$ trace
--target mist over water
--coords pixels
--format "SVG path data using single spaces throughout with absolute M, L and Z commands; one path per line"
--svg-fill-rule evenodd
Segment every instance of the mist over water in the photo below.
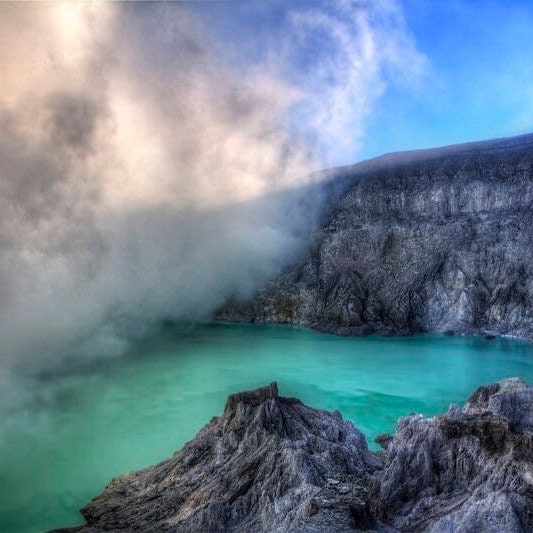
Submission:
M 251 80 L 237 91 L 237 80 L 227 68 L 218 64 L 185 8 L 172 8 L 173 20 L 165 22 L 167 8 L 155 6 L 152 10 L 83 3 L 21 7 L 8 6 L 2 22 L 27 26 L 24 39 L 14 39 L 15 56 L 19 51 L 28 76 L 28 87 L 13 75 L 13 95 L 6 94 L 0 159 L 2 175 L 2 311 L 2 353 L 6 357 L 37 353 L 55 355 L 86 339 L 90 344 L 86 350 L 113 355 L 122 352 L 126 341 L 163 318 L 186 319 L 204 317 L 233 293 L 244 295 L 279 269 L 298 246 L 302 233 L 297 221 L 293 226 L 281 215 L 288 207 L 257 199 L 280 189 L 293 186 L 313 168 L 307 151 L 287 137 L 282 122 L 286 98 L 273 98 L 267 89 Z M 160 29 L 151 40 L 142 40 L 154 26 Z M 243 204 L 254 200 L 253 214 Z
M 227 3 L 6 3 L 0 6 L 0 247 L 0 390 L 13 399 L 14 378 L 10 373 L 16 364 L 26 372 L 48 370 L 72 358 L 113 356 L 124 353 L 132 339 L 142 338 L 163 320 L 195 320 L 205 318 L 230 297 L 247 297 L 304 250 L 312 235 L 321 200 L 304 196 L 312 172 L 326 165 L 355 159 L 367 114 L 388 83 L 400 83 L 406 72 L 418 73 L 424 60 L 414 46 L 397 3 L 386 0 L 363 5 L 358 2 L 275 3 L 278 24 L 267 40 L 259 30 L 264 11 L 261 2 Z M 262 38 L 255 43 L 260 55 L 236 41 L 226 43 L 221 25 L 211 30 L 212 21 L 240 10 Z
M 384 43 L 406 47 L 405 66 L 421 60 L 397 7 L 387 0 L 362 8 L 358 2 L 277 4 L 278 33 L 260 41 L 261 55 L 225 39 L 223 27 L 211 28 L 212 21 L 238 8 L 239 3 L 132 3 L 66 2 L 0 4 L 0 346 L 0 419 L 20 420 L 29 432 L 40 430 L 37 418 L 21 416 L 48 401 L 48 383 L 57 383 L 99 362 L 130 354 L 138 341 L 157 331 L 165 321 L 202 322 L 231 297 L 247 298 L 307 248 L 322 205 L 315 171 L 340 162 L 338 148 L 350 162 L 355 158 L 365 116 L 401 65 L 382 52 Z M 248 2 L 246 19 L 261 25 L 263 2 Z M 316 41 L 327 42 L 327 57 L 315 57 L 298 76 L 301 65 L 317 51 Z M 362 104 L 342 114 L 334 111 L 340 101 Z M 10 427 L 0 426 L 0 441 L 10 436 Z

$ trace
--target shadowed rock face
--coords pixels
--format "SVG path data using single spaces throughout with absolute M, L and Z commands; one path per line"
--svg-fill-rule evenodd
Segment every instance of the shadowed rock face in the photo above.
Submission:
M 380 531 L 485 532 L 518 532 L 533 531 L 533 388 L 516 378 L 478 389 L 462 410 L 452 406 L 447 414 L 428 419 L 416 414 L 399 420 L 396 436 L 379 438 L 385 449 L 379 453 L 369 452 L 363 435 L 337 413 L 311 409 L 295 399 L 278 397 L 276 383 L 260 389 L 230 396 L 222 416 L 214 419 L 200 431 L 194 439 L 172 457 L 155 466 L 114 479 L 102 493 L 82 509 L 88 525 L 66 531 L 225 531 L 254 532 L 289 531 L 303 533 L 365 529 Z
M 441 149 L 393 154 L 335 171 L 345 190 L 328 208 L 325 220 L 306 259 L 294 265 L 271 283 L 251 303 L 235 302 L 218 313 L 219 318 L 230 320 L 306 324 L 323 331 L 354 335 L 370 332 L 385 334 L 402 334 L 417 331 L 447 331 L 463 333 L 508 334 L 533 339 L 533 134 L 514 138 L 449 147 Z

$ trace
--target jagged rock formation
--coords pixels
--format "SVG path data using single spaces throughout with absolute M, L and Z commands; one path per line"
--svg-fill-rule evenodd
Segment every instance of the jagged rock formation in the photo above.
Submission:
M 417 414 L 400 419 L 396 436 L 380 438 L 385 450 L 378 453 L 369 452 L 364 436 L 337 413 L 310 409 L 298 400 L 278 397 L 276 384 L 253 391 L 230 396 L 222 416 L 214 419 L 200 431 L 196 437 L 172 457 L 155 466 L 117 478 L 82 510 L 87 526 L 62 531 L 98 532 L 103 531 L 214 531 L 255 532 L 288 531 L 301 533 L 364 530 L 386 531 L 479 532 L 516 532 L 533 530 L 533 388 L 516 378 L 476 390 L 463 410 L 454 407 L 443 416 L 427 419 Z
M 137 531 L 181 531 L 185 532 L 268 531 L 292 529 L 307 512 L 313 495 L 326 484 L 329 476 L 338 479 L 368 479 L 370 474 L 379 464 L 368 450 L 364 436 L 349 422 L 343 421 L 340 414 L 314 410 L 302 404 L 299 400 L 279 397 L 276 384 L 256 390 L 229 396 L 223 415 L 214 419 L 188 444 L 171 458 L 153 467 L 123 476 L 112 481 L 103 494 L 87 505 L 82 511 L 91 527 L 106 529 L 125 529 Z
M 484 387 L 480 387 L 470 398 L 463 410 L 453 407 L 444 415 L 430 419 L 415 415 L 400 419 L 395 437 L 387 446 L 383 468 L 379 476 L 372 501 L 373 512 L 377 519 L 401 531 L 464 532 L 500 532 L 533 531 L 533 388 L 517 378 Z
M 327 207 L 324 222 L 306 259 L 293 266 L 268 285 L 252 303 L 235 302 L 219 312 L 218 319 L 303 324 L 325 331 L 353 335 L 365 333 L 398 334 L 420 331 L 448 331 L 464 333 L 507 334 L 533 339 L 533 158 L 533 134 L 514 138 L 455 146 L 441 149 L 393 154 L 335 171 L 344 191 Z

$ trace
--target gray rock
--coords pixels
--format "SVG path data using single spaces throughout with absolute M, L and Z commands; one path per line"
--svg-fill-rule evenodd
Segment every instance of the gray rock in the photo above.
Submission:
M 388 446 L 392 442 L 394 437 L 392 435 L 388 434 L 378 434 L 374 440 L 374 442 L 375 442 L 380 445 L 382 449 L 387 450 Z
M 330 171 L 329 175 L 337 176 L 335 192 L 325 196 L 323 223 L 307 256 L 274 280 L 250 302 L 233 302 L 218 313 L 217 317 L 229 320 L 301 324 L 344 335 L 358 335 L 371 332 L 385 335 L 427 331 L 474 333 L 491 337 L 504 334 L 533 339 L 533 138 L 531 134 L 515 138 L 462 145 L 433 150 L 392 154 L 353 166 Z
M 533 435 L 529 424 L 533 413 L 532 388 L 520 380 L 514 379 L 480 388 L 471 396 L 463 409 L 452 406 L 447 414 L 433 418 L 414 415 L 400 419 L 396 434 L 381 453 L 369 452 L 363 435 L 337 413 L 311 409 L 295 399 L 278 397 L 276 383 L 260 389 L 230 396 L 222 416 L 211 421 L 181 451 L 158 465 L 114 479 L 101 494 L 82 509 L 88 525 L 63 531 L 95 533 L 100 531 L 253 532 L 287 531 L 305 533 L 357 530 L 451 532 L 533 532 Z
M 344 421 L 340 415 L 308 408 L 298 400 L 278 397 L 277 387 L 274 383 L 264 388 L 229 396 L 222 416 L 214 419 L 190 442 L 171 458 L 155 466 L 114 479 L 101 494 L 81 510 L 89 527 L 105 530 L 152 531 L 251 531 L 286 531 L 297 526 L 301 520 L 311 513 L 317 515 L 324 509 L 330 509 L 340 523 L 353 524 L 350 507 L 353 496 L 340 495 L 333 489 L 328 493 L 328 479 L 333 477 L 347 482 L 352 479 L 367 479 L 380 464 L 368 450 L 365 438 L 350 422 Z
M 533 435 L 523 420 L 528 421 L 533 413 L 531 398 L 533 389 L 520 380 L 513 379 L 477 389 L 463 410 L 452 406 L 446 415 L 428 419 L 416 414 L 399 420 L 396 436 L 387 449 L 384 467 L 377 477 L 372 502 L 372 512 L 377 519 L 401 531 L 466 532 L 490 531 L 494 532 L 533 531 Z

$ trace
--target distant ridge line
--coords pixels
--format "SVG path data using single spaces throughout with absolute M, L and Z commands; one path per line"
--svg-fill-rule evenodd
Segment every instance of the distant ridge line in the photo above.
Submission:
M 331 177 L 346 174 L 358 174 L 377 171 L 390 167 L 418 162 L 427 162 L 445 157 L 479 153 L 491 152 L 496 153 L 503 150 L 507 151 L 515 149 L 522 150 L 533 149 L 533 133 L 522 134 L 522 135 L 447 145 L 441 147 L 389 152 L 379 156 L 352 164 L 334 167 L 321 172 Z

